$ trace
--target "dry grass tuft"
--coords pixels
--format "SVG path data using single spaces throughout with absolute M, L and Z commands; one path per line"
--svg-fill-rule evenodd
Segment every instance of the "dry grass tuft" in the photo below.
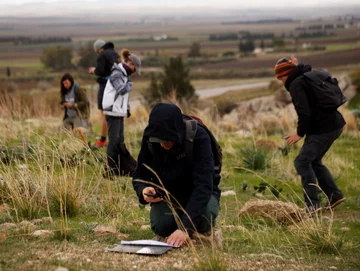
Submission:
M 302 220 L 305 214 L 305 212 L 294 203 L 278 201 L 266 200 L 250 200 L 242 208 L 239 213 L 240 216 L 245 215 L 253 215 L 271 219 L 276 221 L 282 224 L 292 224 Z

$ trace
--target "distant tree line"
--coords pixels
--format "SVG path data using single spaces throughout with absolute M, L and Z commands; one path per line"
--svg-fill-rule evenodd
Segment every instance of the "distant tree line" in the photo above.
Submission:
M 0 37 L 0 43 L 3 42 L 10 42 L 14 44 L 14 45 L 29 44 L 36 44 L 55 43 L 61 43 L 72 42 L 72 41 L 71 37 L 29 37 L 21 36 L 18 36 L 14 37 Z
M 239 33 L 241 37 L 241 38 L 250 40 L 261 39 L 273 39 L 275 36 L 275 34 L 271 32 L 263 33 L 252 33 L 248 31 L 240 31 Z
M 154 41 L 154 37 L 146 37 L 144 38 L 128 38 L 127 41 L 130 42 L 150 42 Z M 176 37 L 168 37 L 165 39 L 159 40 L 159 42 L 164 41 L 175 41 L 179 39 Z
M 307 27 L 296 27 L 295 30 L 298 31 L 315 30 L 332 29 L 341 28 L 341 29 L 345 28 L 345 25 L 343 24 L 318 24 L 316 25 L 311 25 Z
M 262 20 L 246 21 L 234 21 L 222 22 L 223 25 L 243 24 L 261 24 L 278 23 L 286 23 L 297 22 L 292 19 L 288 19 L 284 18 L 285 19 L 266 19 Z
M 214 33 L 210 34 L 209 39 L 209 41 L 218 41 L 233 40 L 244 39 L 248 40 L 265 39 L 273 39 L 275 36 L 275 34 L 270 32 L 266 33 L 252 33 L 248 31 L 241 31 L 238 33 L 233 32 L 231 33 Z
M 239 38 L 237 33 L 213 33 L 215 34 L 210 34 L 209 39 L 209 41 L 217 41 L 234 40 L 238 40 Z
M 322 37 L 333 36 L 336 34 L 332 33 L 327 33 L 327 31 L 318 31 L 314 32 L 307 32 L 299 33 L 298 36 L 300 38 L 309 38 Z

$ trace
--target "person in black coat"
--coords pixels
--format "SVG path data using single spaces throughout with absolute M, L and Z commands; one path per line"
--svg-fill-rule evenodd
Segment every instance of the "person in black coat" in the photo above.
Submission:
M 285 87 L 290 93 L 298 118 L 297 133 L 292 135 L 283 136 L 289 145 L 293 145 L 305 136 L 305 141 L 299 153 L 294 162 L 297 173 L 301 176 L 302 186 L 303 186 L 305 202 L 307 206 L 305 210 L 311 212 L 318 210 L 320 206 L 318 195 L 317 181 L 319 186 L 328 199 L 327 207 L 333 208 L 344 201 L 345 198 L 337 186 L 332 175 L 326 166 L 322 164 L 322 159 L 329 149 L 335 140 L 339 137 L 342 132 L 345 122 L 342 116 L 336 109 L 326 110 L 318 106 L 314 92 L 307 84 L 303 74 L 312 70 L 310 65 L 299 64 L 296 58 L 293 55 L 291 59 L 285 57 L 278 60 L 275 66 L 275 76 L 283 83 Z
M 148 124 L 144 131 L 137 166 L 133 175 L 133 185 L 141 204 L 151 203 L 150 219 L 152 231 L 159 236 L 167 237 L 167 243 L 174 245 L 181 245 L 196 231 L 200 233 L 209 232 L 215 224 L 215 220 L 218 214 L 220 194 L 220 190 L 213 180 L 214 172 L 214 161 L 211 146 L 210 137 L 204 129 L 198 126 L 193 144 L 193 160 L 191 164 L 187 160 L 184 150 L 185 123 L 180 109 L 175 104 L 157 103 L 151 111 Z M 148 195 L 159 193 L 159 197 Z M 145 165 L 149 166 L 155 172 L 148 169 Z M 157 174 L 159 178 L 153 173 Z
M 97 98 L 98 104 L 98 108 L 101 113 L 101 136 L 99 140 L 94 145 L 98 147 L 103 147 L 107 145 L 106 139 L 108 126 L 103 113 L 102 103 L 104 92 L 105 87 L 111 73 L 111 69 L 114 63 L 120 62 L 120 57 L 118 53 L 114 49 L 114 44 L 111 42 L 106 42 L 102 40 L 96 40 L 94 43 L 94 50 L 98 55 L 96 61 L 96 67 L 89 67 L 89 74 L 95 74 L 97 77 L 96 81 L 97 81 L 99 85 Z

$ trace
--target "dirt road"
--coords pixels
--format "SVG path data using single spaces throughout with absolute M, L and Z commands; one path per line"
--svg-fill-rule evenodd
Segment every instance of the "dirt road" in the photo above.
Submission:
M 200 89 L 196 90 L 196 94 L 201 98 L 207 98 L 220 95 L 227 92 L 237 90 L 253 89 L 254 88 L 264 87 L 268 85 L 270 81 L 270 79 L 263 79 L 258 82 L 254 83 L 250 83 L 244 82 L 244 84 L 239 84 L 231 86 L 212 88 Z M 141 104 L 140 101 L 140 97 L 133 97 L 135 98 L 131 98 L 130 104 L 131 108 L 135 108 Z

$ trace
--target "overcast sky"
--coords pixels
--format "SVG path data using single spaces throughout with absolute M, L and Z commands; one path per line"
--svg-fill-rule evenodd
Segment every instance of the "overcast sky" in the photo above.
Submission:
M 64 2 L 83 4 L 83 2 L 89 2 L 95 4 L 115 4 L 117 5 L 122 4 L 128 6 L 143 6 L 158 7 L 197 6 L 229 7 L 245 7 L 243 8 L 252 7 L 277 7 L 306 6 L 330 6 L 359 5 L 360 0 L 344 0 L 340 1 L 336 0 L 284 0 L 280 1 L 262 0 L 221 0 L 159 0 L 110 0 L 0 0 L 0 6 L 15 5 L 20 5 L 34 3 L 49 3 L 64 4 Z

